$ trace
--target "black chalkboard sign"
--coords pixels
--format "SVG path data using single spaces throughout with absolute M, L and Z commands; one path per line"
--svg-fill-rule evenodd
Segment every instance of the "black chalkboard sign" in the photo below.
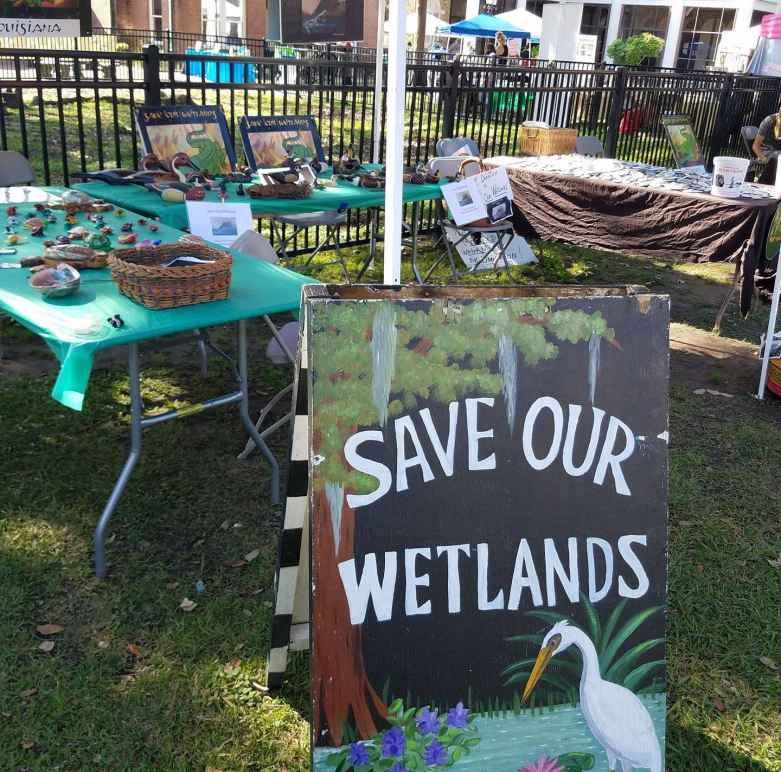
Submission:
M 663 771 L 665 726 L 665 624 L 668 398 L 668 298 L 625 289 L 521 288 L 426 288 L 397 291 L 354 287 L 308 287 L 305 308 L 309 372 L 310 502 L 312 538 L 312 730 L 314 770 L 420 770 L 441 766 L 485 772 L 604 770 L 617 768 Z

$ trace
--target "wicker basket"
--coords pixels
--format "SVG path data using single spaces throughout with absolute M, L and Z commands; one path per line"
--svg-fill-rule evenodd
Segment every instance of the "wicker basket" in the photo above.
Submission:
M 522 126 L 520 130 L 520 138 L 519 145 L 521 153 L 528 155 L 553 155 L 574 153 L 576 149 L 577 132 L 575 129 L 526 127 Z
M 298 199 L 310 197 L 312 193 L 312 186 L 308 183 L 301 184 L 284 182 L 267 185 L 261 185 L 257 184 L 246 188 L 247 194 L 252 198 L 275 198 Z
M 232 258 L 230 254 L 207 245 L 189 241 L 155 247 L 114 250 L 109 256 L 108 262 L 113 278 L 122 293 L 149 309 L 166 309 L 225 299 L 229 296 L 231 277 Z M 181 267 L 165 268 L 161 265 L 178 256 L 190 256 L 215 262 Z

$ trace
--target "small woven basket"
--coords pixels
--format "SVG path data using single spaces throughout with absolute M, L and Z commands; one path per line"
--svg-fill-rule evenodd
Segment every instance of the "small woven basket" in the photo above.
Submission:
M 226 299 L 229 295 L 231 278 L 232 256 L 228 253 L 204 244 L 189 241 L 146 248 L 131 248 L 112 251 L 108 259 L 113 278 L 122 293 L 148 309 L 167 309 Z M 165 268 L 161 265 L 184 255 L 214 262 L 180 267 Z
M 247 194 L 252 198 L 276 198 L 297 199 L 310 197 L 312 193 L 312 186 L 308 183 L 301 184 L 284 182 L 270 185 L 253 185 L 246 188 Z
M 553 155 L 574 153 L 576 149 L 577 130 L 565 128 L 550 128 L 528 127 L 521 126 L 520 132 L 519 147 L 522 154 L 529 155 Z

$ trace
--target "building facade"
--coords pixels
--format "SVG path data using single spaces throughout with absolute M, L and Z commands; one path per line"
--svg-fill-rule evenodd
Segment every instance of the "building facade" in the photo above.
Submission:
M 607 47 L 613 40 L 644 32 L 651 32 L 665 40 L 665 48 L 657 65 L 685 70 L 704 69 L 713 65 L 722 32 L 730 30 L 744 31 L 757 24 L 765 14 L 775 12 L 779 4 L 763 0 L 594 0 L 583 4 L 581 33 L 597 35 L 598 41 L 597 60 L 604 60 Z M 517 6 L 542 16 L 542 6 L 551 0 L 518 0 Z
M 148 30 L 161 35 L 168 30 L 197 35 L 260 39 L 267 35 L 267 13 L 266 0 L 93 0 L 93 9 L 97 27 L 136 30 Z M 378 0 L 364 0 L 364 45 L 374 47 L 376 39 Z

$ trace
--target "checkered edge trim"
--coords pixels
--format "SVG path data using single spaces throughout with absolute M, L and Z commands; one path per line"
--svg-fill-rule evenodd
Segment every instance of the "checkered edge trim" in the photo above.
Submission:
M 280 539 L 278 568 L 275 580 L 276 596 L 274 615 L 271 634 L 271 647 L 267 667 L 267 682 L 269 689 L 276 690 L 281 688 L 287 664 L 296 591 L 299 574 L 304 520 L 307 516 L 308 484 L 308 417 L 307 372 L 304 361 L 300 361 L 294 384 L 295 415 L 292 426 L 290 460 L 283 528 Z

